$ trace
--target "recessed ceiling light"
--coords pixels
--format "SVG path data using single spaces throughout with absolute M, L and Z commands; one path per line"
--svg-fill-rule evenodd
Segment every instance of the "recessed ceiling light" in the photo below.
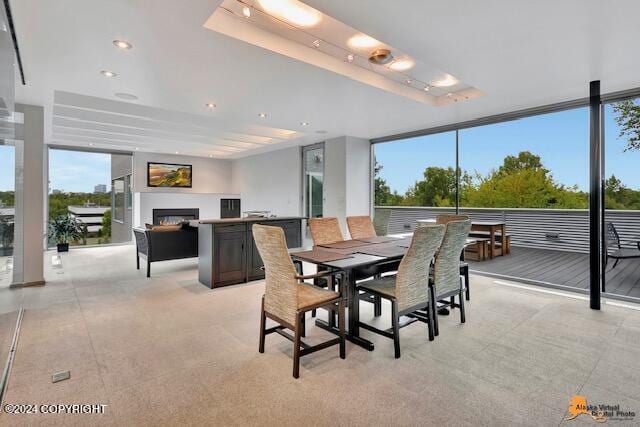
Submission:
M 303 126 L 309 126 L 310 123 L 308 122 L 301 122 L 300 125 Z
M 321 43 L 320 44 L 320 40 L 316 40 L 318 39 L 314 40 L 312 44 L 314 48 L 319 48 Z
M 90 146 L 91 146 L 95 145 L 92 143 L 87 144 Z
M 139 151 L 139 147 L 136 147 L 135 150 L 138 151 Z
M 353 54 L 348 54 L 346 58 L 346 60 L 348 63 L 352 63 L 353 62 L 355 58 Z
M 179 152 L 177 151 L 175 151 L 175 154 L 179 154 Z
M 211 154 L 210 153 L 209 158 L 212 158 L 214 156 Z
M 262 118 L 266 118 L 267 116 L 267 114 L 265 113 L 259 113 L 258 116 Z
M 455 85 L 458 83 L 458 80 L 454 77 L 450 75 L 446 75 L 446 76 L 440 79 L 433 82 L 432 83 L 433 86 L 442 87 L 447 87 Z
M 99 73 L 106 77 L 110 77 L 109 78 L 117 76 L 118 75 L 114 72 L 107 70 L 103 70 Z
M 427 92 L 430 90 L 430 85 L 426 85 L 424 88 L 424 91 Z
M 321 21 L 322 17 L 321 13 L 315 9 L 297 0 L 258 0 L 258 2 L 264 11 L 276 18 L 284 21 L 295 26 L 304 27 L 311 27 L 317 24 Z
M 454 94 L 450 92 L 445 95 L 450 98 L 453 96 L 453 95 Z
M 348 40 L 348 44 L 353 47 L 358 48 L 372 48 L 380 45 L 381 43 L 377 40 L 365 34 L 358 34 L 353 36 Z
M 397 60 L 390 64 L 389 68 L 390 68 L 396 71 L 402 71 L 407 70 L 411 68 L 415 65 L 413 60 L 408 59 L 399 59 L 401 60 Z
M 246 6 L 242 8 L 242 12 L 245 17 L 247 18 L 251 17 L 251 9 L 248 7 Z
M 412 80 L 410 79 L 408 79 L 405 81 L 407 85 L 411 85 L 412 84 Z
M 129 93 L 115 93 L 115 96 L 122 99 L 129 100 L 137 100 L 138 98 L 137 96 Z
M 216 108 L 216 104 L 210 102 L 205 104 L 207 108 L 211 109 Z
M 122 40 L 114 40 L 113 43 L 115 46 L 119 48 L 124 50 L 128 50 L 132 48 L 133 47 L 132 44 L 126 41 Z

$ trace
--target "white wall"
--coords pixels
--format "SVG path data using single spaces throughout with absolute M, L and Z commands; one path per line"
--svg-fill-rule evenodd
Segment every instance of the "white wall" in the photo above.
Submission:
M 213 193 L 224 194 L 232 192 L 231 175 L 231 160 L 211 159 L 196 157 L 150 153 L 134 153 L 134 192 L 173 193 Z M 147 162 L 171 163 L 180 164 L 192 164 L 192 188 L 159 188 L 147 186 Z
M 347 174 L 346 141 L 345 137 L 330 139 L 325 142 L 324 169 L 324 197 L 323 216 L 328 217 L 337 217 L 340 223 L 344 237 L 347 236 L 346 215 L 347 198 L 346 185 Z
M 292 147 L 284 149 L 233 160 L 232 172 L 233 192 L 241 195 L 242 203 L 242 210 L 269 210 L 272 214 L 280 216 L 301 216 L 301 160 L 300 147 Z
M 232 188 L 232 162 L 228 160 L 150 153 L 135 153 L 133 162 L 134 168 L 134 207 L 133 222 L 134 226 L 142 226 L 146 223 L 152 223 L 152 215 L 153 209 L 164 208 L 198 208 L 200 219 L 215 219 L 220 218 L 220 198 L 239 198 L 238 194 L 234 194 Z M 147 187 L 147 162 L 186 164 L 192 165 L 192 188 Z

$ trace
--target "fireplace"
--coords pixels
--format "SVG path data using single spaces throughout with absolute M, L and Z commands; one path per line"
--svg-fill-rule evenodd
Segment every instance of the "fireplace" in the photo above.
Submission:
M 186 209 L 153 209 L 153 225 L 163 225 L 178 224 L 187 221 L 199 219 L 199 209 L 184 208 Z

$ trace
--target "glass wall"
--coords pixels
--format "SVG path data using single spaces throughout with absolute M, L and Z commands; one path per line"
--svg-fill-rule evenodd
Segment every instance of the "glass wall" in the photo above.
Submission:
M 433 219 L 439 214 L 457 212 L 470 216 L 473 222 L 472 237 L 479 243 L 469 246 L 465 254 L 474 271 L 555 286 L 588 289 L 590 276 L 588 255 L 589 247 L 588 203 L 589 165 L 589 110 L 585 107 L 529 117 L 438 134 L 375 144 L 375 199 L 377 207 L 397 206 L 392 215 L 391 232 L 399 233 L 415 227 L 417 219 Z
M 4 287 L 10 285 L 13 279 L 13 262 L 15 235 L 15 147 L 11 145 L 0 145 L 0 286 Z
M 111 187 L 111 155 L 103 153 L 65 150 L 61 149 L 49 149 L 49 222 L 48 226 L 49 240 L 49 246 L 53 247 L 58 243 L 55 233 L 56 222 L 61 218 L 70 218 L 76 229 L 76 233 L 68 239 L 71 246 L 97 245 L 111 242 L 111 208 L 112 204 Z M 122 200 L 122 209 L 118 212 L 124 216 L 124 181 L 121 186 Z
M 374 178 L 375 206 L 456 207 L 456 145 L 455 132 L 443 133 L 406 139 L 374 145 L 374 157 L 375 161 Z
M 640 99 L 632 99 L 604 105 L 604 129 L 605 133 L 604 144 L 605 149 L 604 160 L 605 198 L 605 226 L 606 246 L 608 255 L 604 271 L 604 291 L 610 294 L 630 298 L 640 298 L 640 174 L 637 169 L 640 164 Z

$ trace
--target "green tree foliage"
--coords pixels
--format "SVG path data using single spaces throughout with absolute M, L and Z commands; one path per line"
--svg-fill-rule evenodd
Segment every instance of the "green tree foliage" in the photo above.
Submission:
M 386 180 L 380 177 L 380 171 L 382 170 L 382 166 L 375 160 L 374 169 L 374 190 L 375 206 L 392 206 L 399 205 L 402 201 L 403 197 L 396 192 L 391 193 L 390 187 L 386 184 Z
M 14 191 L 0 191 L 0 206 L 4 205 L 5 206 L 15 206 L 15 195 Z
M 427 167 L 424 172 L 424 179 L 415 183 L 407 192 L 402 201 L 402 205 L 415 206 L 455 206 L 456 174 L 454 168 Z
M 58 193 L 49 195 L 49 218 L 52 219 L 56 217 L 67 213 L 67 207 L 71 205 L 79 205 L 81 206 L 88 202 L 101 206 L 110 206 L 111 202 L 111 193 Z
M 99 237 L 104 237 L 108 240 L 111 236 L 111 224 L 112 216 L 111 209 L 105 211 L 102 222 L 102 227 L 99 233 Z
M 613 108 L 616 122 L 620 128 L 619 138 L 626 138 L 626 144 L 625 151 L 640 149 L 640 106 L 632 100 L 624 100 L 613 104 Z
M 613 174 L 610 178 L 605 181 L 605 204 L 607 209 L 619 209 L 640 210 L 640 191 L 636 191 L 628 188 Z
M 568 187 L 556 182 L 549 170 L 545 168 L 540 157 L 530 152 L 524 151 L 515 156 L 506 156 L 501 166 L 484 176 L 477 173 L 473 176 L 461 170 L 459 194 L 461 206 L 470 207 L 520 208 L 586 209 L 588 205 L 588 193 L 579 190 L 576 186 Z M 376 204 L 380 206 L 455 206 L 455 189 L 456 177 L 455 168 L 427 167 L 424 172 L 424 178 L 412 185 L 403 196 L 391 192 L 384 179 L 379 176 L 382 167 L 376 163 Z M 640 209 L 640 192 L 627 189 L 619 183 L 614 186 L 614 181 L 608 181 L 607 192 L 608 208 L 625 209 Z

